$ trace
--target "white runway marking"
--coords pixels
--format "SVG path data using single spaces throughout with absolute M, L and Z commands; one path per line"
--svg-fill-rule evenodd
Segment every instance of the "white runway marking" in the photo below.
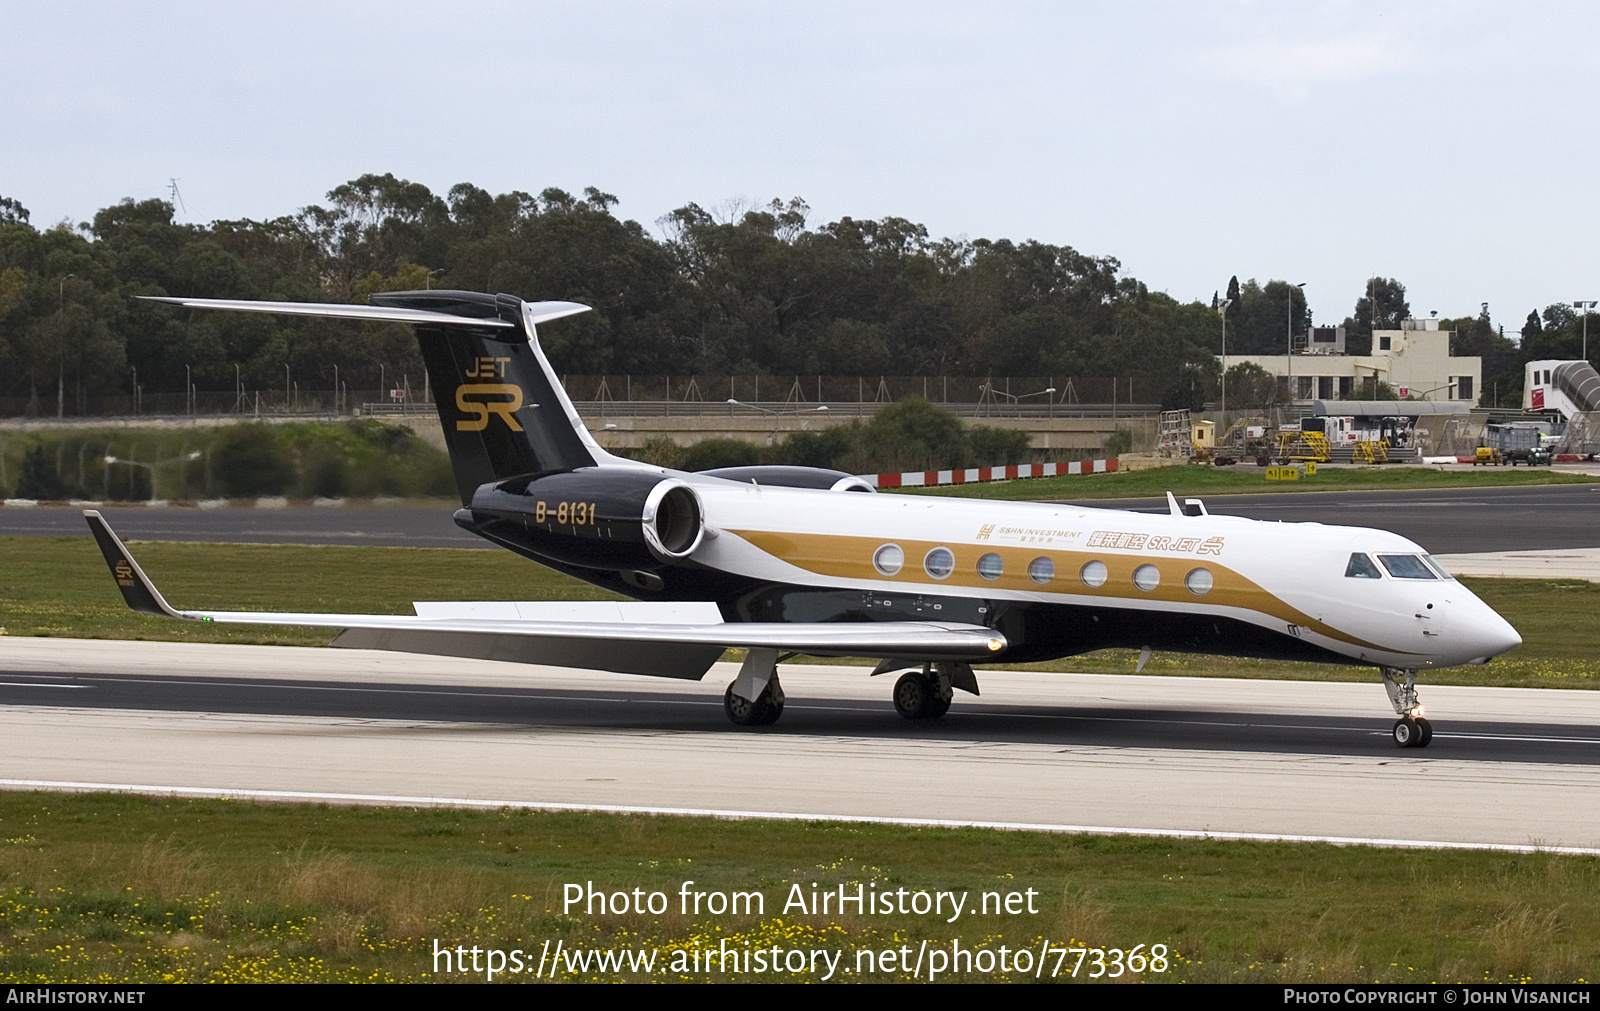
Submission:
M 1597 856 L 1600 848 L 1471 843 L 1433 840 L 1298 835 L 1039 823 L 969 821 L 715 809 L 700 809 L 629 805 L 569 804 L 508 800 L 189 787 L 168 787 L 133 784 L 0 779 L 0 788 L 73 792 L 107 792 L 204 799 L 256 800 L 269 802 L 543 811 L 704 817 L 735 820 L 761 820 L 898 825 L 907 827 L 968 828 L 1013 831 L 1264 842 L 1322 843 L 1331 845 L 1388 848 L 1462 850 Z

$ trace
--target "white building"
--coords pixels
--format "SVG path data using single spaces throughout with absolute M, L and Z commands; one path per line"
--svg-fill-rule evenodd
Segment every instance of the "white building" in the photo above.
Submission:
M 1302 402 L 1337 399 L 1371 399 L 1373 392 L 1373 377 L 1396 388 L 1401 399 L 1467 401 L 1475 404 L 1482 391 L 1482 358 L 1450 355 L 1451 331 L 1440 330 L 1437 318 L 1403 320 L 1400 330 L 1374 330 L 1372 354 L 1359 356 L 1344 354 L 1343 328 L 1314 328 L 1306 342 L 1306 349 L 1291 356 L 1233 356 L 1219 359 L 1225 369 L 1246 362 L 1255 363 L 1273 376 L 1289 378 L 1292 400 Z

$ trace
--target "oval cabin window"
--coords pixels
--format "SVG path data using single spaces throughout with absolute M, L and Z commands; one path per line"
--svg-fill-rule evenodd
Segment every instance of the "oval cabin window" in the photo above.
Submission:
M 886 544 L 877 549 L 873 557 L 873 563 L 876 570 L 884 576 L 892 576 L 897 574 L 904 565 L 904 551 L 896 544 Z

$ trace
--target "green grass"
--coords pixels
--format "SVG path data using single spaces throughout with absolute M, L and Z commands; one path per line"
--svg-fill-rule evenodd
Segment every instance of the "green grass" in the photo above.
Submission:
M 1138 471 L 893 490 L 904 493 L 1019 501 L 1074 501 L 1113 498 L 1161 497 L 1169 491 L 1178 496 L 1339 491 L 1473 488 L 1595 483 L 1600 476 L 1564 473 L 1546 468 L 1486 468 L 1463 471 L 1421 466 L 1320 467 L 1316 476 L 1293 481 L 1266 481 L 1263 469 L 1235 470 L 1197 466 L 1176 466 Z
M 0 794 L 0 978 L 9 983 L 431 980 L 432 945 L 539 950 L 546 941 L 583 948 L 625 946 L 657 951 L 663 960 L 682 947 L 798 947 L 844 951 L 842 966 L 854 967 L 857 947 L 1006 947 L 1167 945 L 1171 968 L 1144 980 L 1174 982 L 1477 982 L 1594 980 L 1600 966 L 1600 858 L 1151 839 L 843 824 L 811 824 L 633 816 L 265 805 L 238 802 L 157 800 L 121 795 Z M 1036 890 L 1036 915 L 962 917 L 954 923 L 916 914 L 810 916 L 781 908 L 792 886 L 828 888 L 858 883 L 877 888 L 981 893 Z M 665 892 L 673 904 L 665 915 L 563 911 L 564 884 L 592 882 L 597 889 Z M 682 915 L 674 903 L 685 879 L 706 890 L 756 890 L 766 897 L 764 915 Z M 1007 978 L 996 971 L 950 978 Z
M 368 547 L 131 542 L 130 549 L 173 606 L 186 609 L 253 610 L 411 614 L 414 600 L 563 599 L 620 599 L 615 595 L 502 551 Z M 336 632 L 301 627 L 237 626 L 175 621 L 128 611 L 93 540 L 85 538 L 0 537 L 0 623 L 10 634 L 293 645 L 327 645 Z
M 412 600 L 537 599 L 619 599 L 614 595 L 505 552 L 453 549 L 135 542 L 135 556 L 174 606 L 189 609 L 272 610 L 410 614 Z M 336 633 L 323 629 L 180 622 L 134 613 L 126 608 L 93 541 L 88 538 L 0 537 L 0 625 L 11 635 L 326 646 Z M 1600 688 L 1600 584 L 1590 582 L 1467 578 L 1461 581 L 1509 620 L 1524 635 L 1524 646 L 1484 667 L 1460 667 L 1427 673 L 1426 683 L 1528 687 Z M 1369 680 L 1375 675 L 1366 668 L 1157 653 L 1146 668 L 1146 673 L 1318 680 Z M 1020 665 L 1020 669 L 1115 673 L 1132 673 L 1138 654 L 1128 650 L 1107 650 L 1040 664 Z

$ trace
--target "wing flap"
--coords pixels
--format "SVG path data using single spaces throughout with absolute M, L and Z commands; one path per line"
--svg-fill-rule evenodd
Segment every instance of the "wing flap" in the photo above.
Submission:
M 655 641 L 619 642 L 606 636 L 538 635 L 397 628 L 351 628 L 341 633 L 332 644 L 337 647 L 381 650 L 611 671 L 621 673 L 699 680 L 725 651 L 722 645 Z
M 510 620 L 687 624 L 695 625 L 720 624 L 723 620 L 720 610 L 713 602 L 597 601 L 471 601 L 461 602 L 419 601 L 412 604 L 418 617 L 438 619 L 479 618 Z

